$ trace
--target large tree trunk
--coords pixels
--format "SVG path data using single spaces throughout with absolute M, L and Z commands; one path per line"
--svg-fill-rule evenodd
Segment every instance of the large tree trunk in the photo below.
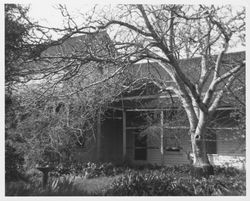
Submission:
M 207 177 L 214 174 L 213 167 L 210 163 L 208 159 L 206 146 L 205 135 L 206 131 L 207 119 L 204 114 L 200 114 L 199 121 L 195 133 L 192 133 L 191 135 L 191 139 L 193 154 L 193 162 L 192 175 L 196 177 Z

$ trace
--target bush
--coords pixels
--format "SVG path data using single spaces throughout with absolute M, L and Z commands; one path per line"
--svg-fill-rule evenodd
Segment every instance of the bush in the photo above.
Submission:
M 86 167 L 84 169 L 85 178 L 94 178 L 102 176 L 114 176 L 123 172 L 124 170 L 124 168 L 115 166 L 111 163 L 98 163 L 100 164 L 94 163 L 87 163 Z
M 245 175 L 245 172 L 236 168 L 232 167 L 228 167 L 214 166 L 214 170 L 216 175 L 221 175 L 230 176 L 234 177 L 238 175 Z
M 121 173 L 126 169 L 122 167 L 117 167 L 115 166 L 111 163 L 97 163 L 89 162 L 87 163 L 76 163 L 69 165 L 64 165 L 62 164 L 55 167 L 54 171 L 52 171 L 50 175 L 56 176 L 60 176 L 64 175 L 69 174 L 82 177 L 89 179 L 92 178 L 96 178 L 102 176 L 114 176 Z
M 246 183 L 245 172 L 235 169 L 236 168 L 215 167 L 215 175 L 211 176 L 208 178 L 197 179 L 190 176 L 190 166 L 180 166 L 159 168 L 159 167 L 136 168 L 134 169 L 122 167 L 116 167 L 109 163 L 100 164 L 92 163 L 82 164 L 72 170 L 70 168 L 71 172 L 79 170 L 79 174 L 83 175 L 87 178 L 96 178 L 102 176 L 122 174 L 120 176 L 116 176 L 110 185 L 106 185 L 91 193 L 86 191 L 88 189 L 79 190 L 79 189 L 75 182 L 76 174 L 71 173 L 63 176 L 57 175 L 55 177 L 51 175 L 47 187 L 43 189 L 41 179 L 41 174 L 35 170 L 30 171 L 28 175 L 30 179 L 29 183 L 22 182 L 10 183 L 6 184 L 6 195 L 62 195 L 89 195 L 128 196 L 208 196 L 229 195 L 233 196 L 246 194 Z
M 88 195 L 88 193 L 82 190 L 78 190 L 76 186 L 74 184 L 74 179 L 76 178 L 71 176 L 67 175 L 69 176 L 64 176 L 56 178 L 51 179 L 45 188 L 42 187 L 42 183 L 39 181 L 37 182 L 33 180 L 31 183 L 19 182 L 11 182 L 6 185 L 6 196 L 36 196 L 81 196 Z
M 184 196 L 188 195 L 197 196 L 225 195 L 246 195 L 246 187 L 245 176 L 244 172 L 242 172 L 233 168 L 223 168 L 215 167 L 215 175 L 208 178 L 196 179 L 190 176 L 190 166 L 177 166 L 175 167 L 171 167 L 163 168 L 159 170 L 150 170 L 146 169 L 141 171 L 135 171 L 131 170 L 126 174 L 116 180 L 107 188 L 103 190 L 103 195 L 142 196 L 140 195 L 149 196 Z
M 24 160 L 22 154 L 17 152 L 15 148 L 13 147 L 8 143 L 6 143 L 5 150 L 5 177 L 6 181 L 10 182 L 11 181 L 17 181 L 23 179 L 24 179 L 23 172 L 23 166 Z
M 164 196 L 187 195 L 192 195 L 184 189 L 180 192 L 174 178 L 170 173 L 166 173 L 164 169 L 160 170 L 155 170 L 131 171 L 127 174 L 124 175 L 113 182 L 109 187 L 109 188 L 104 191 L 104 195 L 108 195 L 139 196 L 153 196 L 155 195 L 160 196 Z

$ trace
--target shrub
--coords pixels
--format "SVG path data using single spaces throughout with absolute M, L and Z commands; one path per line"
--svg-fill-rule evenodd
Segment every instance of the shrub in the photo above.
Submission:
M 76 175 L 71 173 L 63 176 L 57 175 L 56 177 L 51 176 L 46 188 L 42 188 L 41 173 L 33 170 L 28 173 L 31 182 L 27 183 L 23 182 L 9 183 L 6 186 L 6 195 L 56 195 L 60 196 L 65 195 L 93 195 L 124 196 L 202 196 L 229 195 L 233 196 L 246 194 L 246 183 L 245 172 L 243 172 L 233 168 L 225 168 L 215 167 L 215 175 L 208 178 L 197 179 L 190 176 L 190 166 L 182 166 L 158 168 L 149 169 L 140 167 L 140 171 L 138 168 L 134 169 L 122 167 L 117 167 L 107 163 L 103 164 L 89 163 L 85 164 L 79 165 L 78 170 L 81 170 L 81 174 L 88 172 L 89 177 L 92 178 L 105 175 L 115 175 L 123 172 L 120 176 L 116 176 L 109 185 L 105 185 L 102 187 L 98 187 L 96 191 L 88 192 L 86 188 L 78 188 L 77 184 L 84 182 L 84 179 L 79 181 L 80 177 L 78 175 L 78 182 L 75 182 Z M 98 182 L 98 178 L 96 178 L 94 182 Z
M 5 148 L 5 177 L 6 181 L 10 182 L 11 181 L 17 181 L 21 179 L 24 179 L 23 172 L 23 167 L 24 160 L 22 154 L 17 152 L 17 150 L 12 146 L 8 143 L 6 143 Z
M 246 195 L 246 189 L 245 174 L 236 169 L 228 168 L 230 169 L 216 167 L 215 175 L 208 178 L 197 179 L 190 177 L 190 168 L 187 166 L 177 166 L 175 167 L 168 167 L 157 170 L 149 170 L 147 169 L 139 171 L 134 171 L 132 170 L 126 173 L 121 177 L 116 180 L 107 188 L 102 191 L 103 195 L 114 195 L 133 196 L 137 195 L 154 196 L 183 196 L 187 195 L 200 196 L 223 195 Z
M 39 195 L 44 196 L 42 195 L 58 196 L 62 196 L 67 195 L 65 196 L 85 195 L 85 193 L 83 192 L 79 192 L 74 184 L 75 177 L 70 176 L 72 175 L 67 175 L 57 178 L 51 179 L 47 185 L 47 186 L 43 191 L 39 192 Z
M 114 176 L 123 172 L 124 169 L 119 167 L 115 167 L 112 163 L 104 163 L 100 164 L 92 163 L 87 163 L 86 168 L 85 166 L 84 171 L 83 169 L 86 178 L 94 178 L 102 176 Z
M 113 195 L 136 196 L 140 196 L 142 195 L 147 196 L 160 195 L 164 196 L 185 195 L 190 195 L 190 192 L 183 190 L 181 195 L 179 190 L 178 189 L 174 177 L 170 174 L 165 172 L 163 168 L 160 170 L 151 171 L 153 170 L 133 171 L 131 171 L 127 174 L 126 174 L 114 181 L 104 193 L 104 195 Z
M 42 183 L 40 182 L 36 183 L 36 181 L 32 180 L 34 181 L 30 183 L 20 182 L 11 182 L 6 185 L 6 196 L 36 196 L 81 196 L 88 195 L 88 193 L 83 190 L 78 190 L 74 183 L 74 179 L 76 178 L 68 175 L 56 178 L 51 179 L 45 188 L 42 187 Z
M 69 174 L 77 176 L 80 176 L 88 179 L 92 178 L 96 178 L 102 176 L 114 176 L 121 173 L 126 169 L 122 167 L 117 167 L 115 166 L 111 163 L 97 163 L 89 162 L 87 163 L 76 163 L 69 165 L 67 165 L 61 164 L 56 167 L 55 167 L 54 171 L 53 171 L 49 174 L 55 176 L 60 176 Z
M 243 171 L 233 167 L 228 167 L 214 166 L 214 170 L 216 175 L 220 175 L 231 176 L 233 177 L 239 175 L 243 175 L 241 174 L 245 175 L 245 171 Z

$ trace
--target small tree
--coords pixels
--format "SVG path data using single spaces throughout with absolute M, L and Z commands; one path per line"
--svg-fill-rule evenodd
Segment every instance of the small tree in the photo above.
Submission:
M 20 174 L 23 170 L 22 166 L 24 161 L 23 155 L 22 148 L 24 141 L 20 135 L 16 132 L 17 122 L 17 115 L 20 108 L 19 100 L 17 96 L 13 95 L 14 83 L 20 82 L 20 78 L 22 77 L 21 69 L 19 65 L 20 61 L 26 58 L 27 45 L 25 41 L 28 35 L 30 28 L 24 21 L 24 18 L 21 16 L 27 14 L 28 8 L 25 8 L 19 5 L 11 4 L 5 4 L 5 70 L 5 159 L 6 181 L 20 179 Z

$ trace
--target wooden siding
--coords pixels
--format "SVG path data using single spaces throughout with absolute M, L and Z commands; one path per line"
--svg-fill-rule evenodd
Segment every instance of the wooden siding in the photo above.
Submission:
M 226 165 L 233 164 L 231 165 L 240 168 L 244 167 L 244 163 L 245 153 L 240 150 L 240 143 L 238 137 L 237 139 L 238 134 L 233 130 L 216 130 L 217 146 L 217 154 L 208 154 L 209 159 L 212 165 Z M 148 164 L 154 164 L 161 165 L 162 163 L 161 159 L 160 144 L 159 127 L 151 127 L 148 131 L 148 133 L 145 131 L 148 136 L 147 160 L 141 161 L 134 160 L 134 135 L 132 130 L 127 133 L 127 158 L 129 162 L 135 164 L 139 165 Z M 169 166 L 184 164 L 189 164 L 190 162 L 188 159 L 187 154 L 191 153 L 191 146 L 190 137 L 187 133 L 187 129 L 176 129 L 175 133 L 179 135 L 181 151 L 166 151 L 166 139 L 164 141 L 164 165 Z M 168 134 L 174 130 L 172 129 L 168 130 L 164 128 L 164 138 L 166 138 Z
M 230 155 L 235 156 L 239 155 L 244 156 L 246 151 L 242 150 L 242 147 L 245 147 L 242 143 L 245 141 L 239 137 L 239 133 L 238 135 L 237 130 L 229 130 L 223 131 L 225 130 L 220 130 L 218 131 L 217 132 L 217 154 L 222 155 Z
M 178 127 L 164 128 L 164 151 L 163 164 L 162 161 L 160 146 L 160 138 L 161 128 L 159 123 L 146 128 L 136 129 L 127 129 L 126 136 L 126 158 L 127 162 L 135 165 L 152 164 L 171 166 L 190 163 L 187 156 L 191 153 L 191 146 L 190 137 L 188 134 L 188 128 L 184 126 L 179 128 Z M 207 154 L 212 165 L 230 165 L 237 167 L 244 167 L 245 150 L 239 149 L 246 146 L 241 144 L 245 139 L 240 140 L 238 130 L 222 129 L 215 129 L 216 135 L 216 154 Z M 116 118 L 114 119 L 107 119 L 102 122 L 101 131 L 101 145 L 100 149 L 101 157 L 101 161 L 120 163 L 122 162 L 122 118 Z M 142 135 L 147 135 L 147 160 L 135 160 L 135 137 L 136 133 L 140 133 Z M 94 147 L 91 151 L 84 153 L 79 153 L 75 154 L 75 158 L 80 161 L 96 161 L 94 153 L 95 151 Z M 171 141 L 176 137 L 178 138 L 179 151 L 169 151 L 168 146 L 175 144 Z M 133 119 L 132 123 L 137 119 Z

